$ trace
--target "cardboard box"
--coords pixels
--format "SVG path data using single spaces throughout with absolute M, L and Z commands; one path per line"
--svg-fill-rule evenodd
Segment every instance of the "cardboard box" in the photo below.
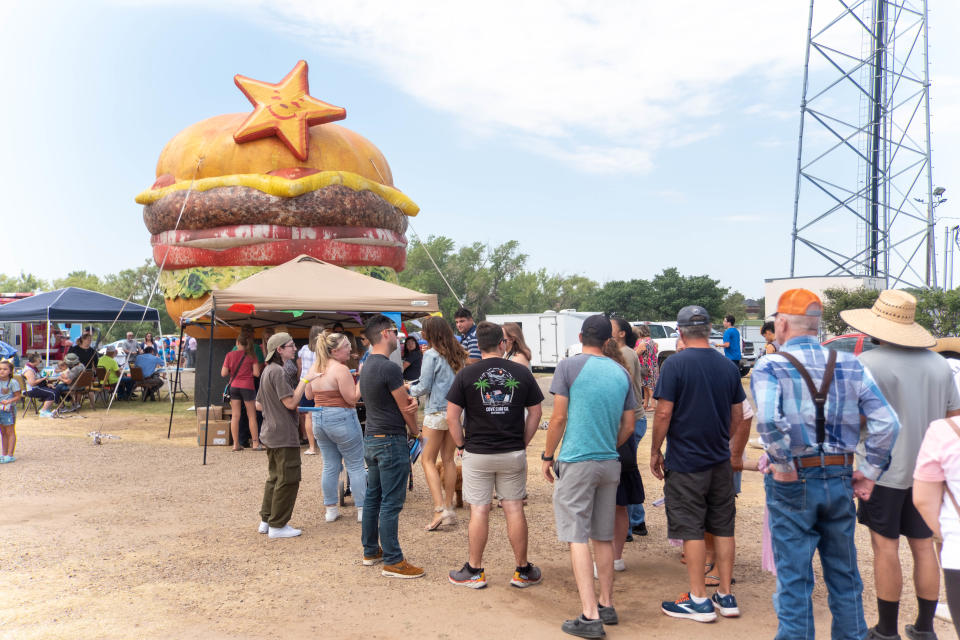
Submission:
M 202 425 L 205 421 L 207 412 L 209 412 L 210 421 L 223 419 L 223 407 L 219 405 L 215 406 L 203 407 L 197 407 L 196 412 L 198 424 Z
M 230 429 L 230 421 L 216 420 L 210 419 L 207 434 L 207 446 L 225 446 L 232 445 L 232 441 Z M 197 439 L 199 447 L 204 445 L 204 432 L 205 426 L 202 420 L 198 425 L 198 435 Z

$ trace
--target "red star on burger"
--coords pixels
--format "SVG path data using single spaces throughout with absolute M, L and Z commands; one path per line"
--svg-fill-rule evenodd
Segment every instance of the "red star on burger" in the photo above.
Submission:
M 276 135 L 300 161 L 306 161 L 309 150 L 309 126 L 345 119 L 346 110 L 308 96 L 308 65 L 302 59 L 278 84 L 267 83 L 239 75 L 233 77 L 237 86 L 256 108 L 233 135 L 235 142 L 241 143 Z

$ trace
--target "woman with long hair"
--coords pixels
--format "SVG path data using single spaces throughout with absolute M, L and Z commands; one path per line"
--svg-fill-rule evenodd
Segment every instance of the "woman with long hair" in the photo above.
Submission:
M 624 571 L 626 567 L 622 555 L 629 528 L 628 505 L 641 504 L 645 498 L 643 485 L 637 461 L 638 438 L 634 432 L 626 442 L 618 447 L 617 451 L 621 464 L 620 482 L 617 488 L 613 546 L 615 571 Z M 619 333 L 626 333 L 623 327 L 631 328 L 628 322 L 612 317 L 613 337 L 604 344 L 603 353 L 625 368 L 630 378 L 631 385 L 634 390 L 640 385 L 630 372 L 629 358 L 620 344 Z M 638 405 L 640 399 L 636 398 Z
M 455 496 L 457 473 L 455 457 L 455 444 L 449 433 L 446 421 L 446 397 L 456 373 L 466 366 L 467 354 L 456 340 L 450 326 L 441 317 L 429 317 L 424 321 L 422 334 L 430 347 L 423 357 L 419 381 L 409 387 L 410 395 L 416 397 L 429 394 L 425 409 L 424 422 L 424 443 L 421 459 L 426 481 L 433 500 L 434 517 L 424 530 L 435 531 L 442 525 L 455 525 L 456 519 L 453 502 Z M 443 473 L 442 479 L 436 467 L 438 453 L 442 461 Z
M 153 347 L 155 353 L 160 354 L 155 341 L 153 338 L 152 333 L 147 332 L 144 337 L 143 344 L 141 345 L 141 349 L 145 349 L 147 347 Z
M 297 358 L 298 378 L 302 378 L 312 367 L 316 359 L 316 351 L 317 337 L 322 333 L 323 329 L 321 325 L 313 325 L 310 330 L 307 342 L 299 349 Z M 298 419 L 301 441 L 306 437 L 308 448 L 303 455 L 318 455 L 317 444 L 313 434 L 312 421 L 309 429 L 306 424 L 308 414 L 298 410 Z M 305 393 L 300 403 L 300 407 L 310 407 L 314 406 L 313 400 Z
M 523 335 L 521 326 L 517 323 L 511 322 L 507 322 L 502 325 L 503 328 L 506 350 L 504 357 L 509 360 L 516 362 L 525 366 L 531 369 L 532 352 L 526 343 Z
M 649 327 L 645 325 L 639 325 L 636 330 L 639 337 L 635 347 L 641 366 L 642 376 L 643 397 L 637 400 L 643 404 L 642 411 L 648 411 L 652 410 L 653 395 L 659 374 L 658 355 L 658 347 L 651 337 Z
M 419 342 L 415 336 L 408 336 L 404 339 L 401 357 L 402 357 L 403 379 L 408 382 L 413 382 L 420 379 L 423 355 Z
M 221 369 L 221 376 L 229 378 L 228 382 L 230 395 L 231 413 L 231 432 L 234 444 L 233 451 L 238 452 L 243 449 L 239 440 L 239 432 L 241 411 L 245 409 L 249 424 L 253 450 L 260 451 L 265 450 L 259 441 L 258 425 L 256 413 L 254 376 L 258 376 L 261 369 L 254 352 L 252 339 L 241 333 L 236 340 L 236 349 L 228 353 Z
M 342 333 L 319 333 L 315 341 L 315 360 L 310 371 L 320 374 L 306 387 L 306 393 L 314 402 L 316 408 L 312 413 L 313 435 L 322 455 L 323 467 L 321 482 L 326 522 L 333 522 L 339 518 L 339 477 L 341 469 L 345 465 L 350 480 L 351 489 L 357 508 L 357 520 L 362 521 L 363 505 L 366 489 L 367 474 L 364 465 L 363 435 L 355 407 L 360 396 L 359 386 L 345 364 L 351 355 L 352 345 L 348 336 Z

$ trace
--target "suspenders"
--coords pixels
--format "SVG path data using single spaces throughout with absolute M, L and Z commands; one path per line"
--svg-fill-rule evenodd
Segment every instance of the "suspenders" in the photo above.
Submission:
M 837 354 L 835 350 L 830 350 L 823 378 L 819 389 L 817 389 L 809 373 L 799 360 L 792 355 L 784 351 L 779 351 L 776 355 L 784 356 L 798 371 L 804 380 L 815 405 L 816 415 L 816 434 L 818 446 L 822 448 L 825 438 L 825 406 L 829 389 L 833 379 Z

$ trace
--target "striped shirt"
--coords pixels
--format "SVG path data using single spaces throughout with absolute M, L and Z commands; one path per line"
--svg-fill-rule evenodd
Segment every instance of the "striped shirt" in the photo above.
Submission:
M 868 479 L 876 480 L 889 464 L 891 452 L 900 427 L 896 414 L 884 397 L 870 374 L 852 354 L 838 351 L 834 375 L 825 406 L 826 430 L 823 454 L 853 454 L 860 440 L 860 416 L 866 417 L 866 431 L 863 446 L 865 453 L 859 468 Z M 751 374 L 751 388 L 757 408 L 757 429 L 774 470 L 788 473 L 795 468 L 792 458 L 820 454 L 816 441 L 815 410 L 813 400 L 799 371 L 784 358 L 776 354 L 768 354 L 759 361 Z M 819 389 L 821 383 L 829 350 L 821 346 L 814 336 L 794 337 L 780 348 L 800 360 Z
M 481 359 L 481 353 L 479 349 L 476 333 L 477 329 L 476 325 L 473 325 L 467 332 L 463 334 L 461 342 L 462 347 L 467 351 L 469 358 L 479 360 Z

